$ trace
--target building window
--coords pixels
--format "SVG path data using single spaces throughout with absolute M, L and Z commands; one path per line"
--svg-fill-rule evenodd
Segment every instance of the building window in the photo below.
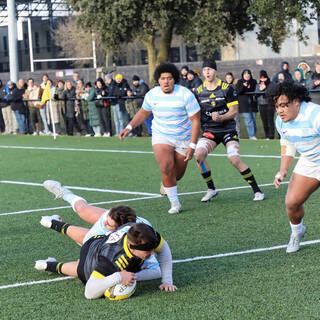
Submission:
M 148 59 L 147 50 L 140 50 L 141 62 L 141 64 L 145 65 L 148 64 Z
M 47 48 L 47 52 L 50 52 L 51 50 L 51 35 L 50 31 L 47 31 L 46 34 Z
M 37 32 L 35 32 L 35 49 L 36 53 L 40 53 L 40 46 L 39 37 L 39 33 Z
M 197 51 L 195 46 L 191 47 L 186 47 L 187 62 L 199 61 L 199 59 Z
M 4 36 L 3 39 L 4 56 L 8 56 L 8 41 L 6 36 Z
M 28 54 L 29 50 L 28 35 L 27 33 L 24 33 L 24 42 L 25 54 Z
M 42 66 L 41 62 L 36 62 L 35 65 L 35 69 L 37 70 L 41 70 Z
M 170 62 L 175 63 L 180 62 L 180 51 L 179 47 L 172 47 L 174 48 L 170 48 L 169 54 L 169 58 Z

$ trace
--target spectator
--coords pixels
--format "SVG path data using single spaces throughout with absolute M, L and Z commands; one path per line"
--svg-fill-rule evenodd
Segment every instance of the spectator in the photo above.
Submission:
M 315 71 L 312 76 L 310 80 L 310 89 L 316 90 L 320 90 L 320 61 L 317 61 L 315 65 Z M 318 92 L 312 92 L 311 96 L 312 102 L 313 102 L 320 105 L 320 91 Z
M 140 109 L 143 103 L 143 100 L 145 95 L 149 90 L 149 89 L 148 85 L 143 82 L 140 85 L 140 78 L 136 75 L 134 75 L 132 79 L 133 88 L 132 91 L 128 91 L 128 95 L 131 96 L 135 97 L 135 99 L 130 100 L 128 104 L 129 105 L 130 103 L 129 109 L 131 106 L 131 112 L 129 112 L 130 118 L 131 120 Z M 139 137 L 143 136 L 142 135 L 142 125 L 138 125 L 133 131 L 133 135 L 137 135 Z
M 303 60 L 304 61 L 302 61 L 298 64 L 297 68 L 301 68 L 303 71 L 303 75 L 305 80 L 309 81 L 310 80 L 312 76 L 312 72 L 310 67 L 308 63 L 307 62 Z
M 39 111 L 40 111 L 40 114 L 43 126 L 43 132 L 39 133 L 47 135 L 51 133 L 49 129 L 49 128 L 47 120 L 47 111 L 46 104 L 42 104 L 42 106 Z M 41 91 L 40 89 L 41 99 L 42 100 L 43 93 L 46 87 L 46 84 L 48 80 L 49 79 L 47 74 L 43 74 L 42 77 L 42 82 L 40 85 Z
M 235 88 L 238 95 L 239 109 L 239 113 L 243 116 L 249 138 L 249 139 L 253 140 L 257 140 L 256 135 L 256 121 L 257 105 L 255 99 L 253 95 L 246 94 L 255 91 L 257 82 L 252 78 L 252 74 L 249 69 L 245 69 L 242 73 L 241 79 L 237 83 Z
M 129 116 L 126 110 L 125 105 L 125 99 L 122 98 L 127 96 L 127 92 L 131 90 L 126 79 L 123 79 L 123 77 L 120 73 L 115 76 L 115 84 L 113 94 L 117 99 L 113 101 L 114 105 L 114 119 L 116 130 L 116 135 L 119 135 L 122 130 L 123 130 L 125 126 L 125 122 L 127 122 L 129 118 Z
M 91 82 L 87 82 L 85 88 L 85 92 L 84 99 L 88 102 L 89 116 L 89 122 L 94 132 L 94 136 L 97 137 L 101 137 L 100 119 L 99 116 L 96 105 L 95 98 L 95 89 L 92 87 Z
M 12 109 L 9 102 L 8 104 L 7 102 L 7 106 L 3 106 L 2 109 L 3 116 L 5 125 L 5 130 L 4 134 L 13 134 L 14 132 L 14 117 Z M 10 80 L 5 87 L 5 94 L 4 99 L 7 100 L 9 93 L 15 88 L 15 84 Z
M 23 102 L 23 98 L 25 91 L 25 86 L 24 88 L 25 83 L 23 79 L 19 79 L 17 86 L 11 91 L 9 93 L 7 99 L 10 104 L 15 116 L 18 123 L 19 131 L 18 135 L 19 134 L 26 134 L 26 117 L 27 109 L 25 103 Z
M 80 79 L 79 73 L 77 72 L 76 71 L 73 75 L 73 83 L 75 87 Z
M 103 99 L 103 98 L 107 96 L 107 92 L 105 84 L 102 78 L 98 78 L 96 81 L 96 95 L 97 97 L 96 106 L 100 121 L 101 135 L 104 137 L 110 137 L 111 125 L 111 117 L 110 108 L 108 104 L 108 101 Z
M 236 81 L 232 72 L 227 72 L 225 76 L 225 81 L 235 89 Z M 236 130 L 239 137 L 240 137 L 240 116 L 239 112 L 238 112 L 235 118 L 234 118 L 236 122 Z
M 92 131 L 89 124 L 89 115 L 88 104 L 83 101 L 85 100 L 81 100 L 82 97 L 85 93 L 85 88 L 84 83 L 82 79 L 78 79 L 75 89 L 77 101 L 76 99 L 75 104 L 75 126 L 77 130 L 80 134 L 84 136 L 88 134 L 90 131 L 92 134 Z
M 262 95 L 258 95 L 257 99 L 259 107 L 260 115 L 263 125 L 266 140 L 273 139 L 274 139 L 275 126 L 274 125 L 274 116 L 275 110 L 274 106 L 265 96 L 265 94 L 260 94 Z M 260 74 L 260 78 L 259 82 L 256 87 L 256 92 L 262 93 L 266 93 L 265 92 L 270 83 L 270 79 L 266 71 L 261 69 Z
M 285 76 L 283 72 L 279 72 L 277 75 L 277 78 L 276 78 L 274 83 L 281 83 L 285 81 Z
M 179 84 L 185 87 L 187 87 L 188 83 L 188 79 L 187 76 L 189 69 L 187 65 L 186 65 L 182 66 L 182 67 L 180 71 L 180 77 Z
M 202 84 L 202 81 L 193 70 L 189 70 L 187 74 L 187 88 L 194 92 L 195 88 L 196 88 Z
M 57 85 L 55 89 L 54 98 L 56 102 L 57 109 L 58 115 L 59 113 L 60 125 L 60 134 L 66 134 L 66 121 L 65 106 L 65 102 L 63 101 L 64 87 L 65 84 L 63 80 L 59 80 Z
M 28 100 L 27 105 L 29 109 L 30 119 L 33 129 L 33 134 L 35 135 L 39 135 L 40 133 L 40 123 L 41 125 L 40 119 L 41 121 L 40 111 L 41 105 L 39 101 L 29 101 Z M 40 86 L 34 84 L 34 80 L 30 77 L 27 82 L 27 88 L 25 94 L 25 99 L 29 99 L 33 100 L 40 99 Z
M 281 61 L 281 71 L 274 75 L 272 79 L 273 84 L 274 83 L 278 83 L 278 75 L 279 73 L 283 73 L 285 80 L 290 81 L 294 80 L 292 78 L 291 72 L 290 74 L 289 69 L 289 63 L 287 61 L 283 61 L 282 63 Z
M 66 81 L 65 87 L 66 87 L 63 93 L 63 100 L 65 101 L 66 119 L 66 127 L 67 135 L 68 135 L 72 136 L 74 131 L 75 123 L 76 119 L 75 118 L 75 102 L 74 100 L 76 97 L 75 87 L 73 86 L 71 81 Z
M 54 126 L 55 130 L 54 131 L 59 134 L 61 133 L 60 122 L 58 109 L 57 105 L 57 101 L 54 98 L 55 93 L 56 89 L 54 82 L 48 78 L 47 83 L 48 85 L 49 83 L 50 93 L 50 98 L 51 99 L 46 102 L 47 116 L 47 122 L 53 133 L 53 126 L 52 119 L 53 117 Z M 50 103 L 51 105 L 51 110 L 50 107 Z
M 108 132 L 109 132 L 109 136 L 112 136 L 112 123 L 111 110 L 112 100 L 107 100 L 105 101 L 106 111 L 106 120 L 107 118 L 106 127 L 106 136 L 108 136 Z M 115 82 L 112 77 L 112 74 L 107 74 L 105 77 L 105 95 L 108 96 L 113 96 L 114 86 L 115 86 Z
M 0 133 L 5 132 L 5 124 L 3 116 L 2 109 L 3 108 L 7 107 L 7 104 L 5 100 L 6 92 L 5 87 L 3 85 L 2 80 L 0 80 Z
M 300 68 L 296 68 L 294 71 L 294 79 L 293 79 L 295 83 L 305 86 L 307 85 L 307 81 L 304 78 L 303 70 Z

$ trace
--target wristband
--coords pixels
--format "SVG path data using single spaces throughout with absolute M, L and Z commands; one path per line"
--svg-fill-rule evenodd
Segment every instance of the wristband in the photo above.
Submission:
M 132 131 L 133 127 L 129 124 L 124 128 L 127 129 L 130 133 Z
M 191 142 L 189 143 L 189 147 L 193 149 L 194 151 L 196 148 L 196 144 Z

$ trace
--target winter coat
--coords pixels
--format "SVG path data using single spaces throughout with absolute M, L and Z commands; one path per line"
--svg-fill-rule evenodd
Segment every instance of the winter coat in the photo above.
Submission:
M 242 73 L 242 77 L 237 83 L 235 87 L 235 90 L 238 96 L 239 108 L 239 113 L 241 113 L 258 112 L 256 100 L 254 96 L 252 95 L 248 95 L 245 93 L 250 92 L 255 92 L 256 87 L 257 83 L 256 80 L 252 79 L 252 75 L 251 78 L 248 82 L 244 80 L 243 76 L 246 71 L 251 71 L 249 70 L 244 70 Z M 249 83 L 249 87 L 244 85 L 245 82 Z
M 277 73 L 273 76 L 272 81 L 273 83 L 277 83 L 278 81 L 278 75 L 279 73 L 283 73 L 285 78 L 285 80 L 290 81 L 294 80 L 293 79 L 291 73 L 290 74 L 289 69 L 285 70 L 284 70 L 283 66 L 286 64 L 287 64 L 289 68 L 289 66 L 288 62 L 284 61 L 282 61 L 281 64 L 281 71 Z
M 308 82 L 305 78 L 304 80 L 304 76 L 303 71 L 301 68 L 296 68 L 294 71 L 294 72 L 299 71 L 301 76 L 300 80 L 297 79 L 295 75 L 294 76 L 294 82 L 301 85 L 306 86 L 307 86 Z
M 7 93 L 6 90 L 5 86 L 1 86 L 0 89 L 0 109 L 3 108 L 7 107 L 7 102 L 4 100 L 6 100 L 5 98 Z
M 76 96 L 76 92 L 75 87 L 72 87 L 69 91 L 69 89 L 64 90 L 63 95 L 63 100 L 65 100 L 65 104 L 66 116 L 68 118 L 73 118 L 75 114 L 75 101 L 69 99 L 74 99 Z
M 20 115 L 21 114 L 26 114 L 27 112 L 27 108 L 23 100 L 25 92 L 25 88 L 20 88 L 15 87 L 13 90 L 9 91 L 9 93 L 7 97 L 8 102 L 10 105 L 13 111 L 18 111 Z
M 187 83 L 187 88 L 193 91 L 194 91 L 194 89 L 198 87 L 203 83 L 201 79 L 199 77 L 195 76 L 193 80 L 190 81 L 189 79 Z
M 100 124 L 100 120 L 96 105 L 95 98 L 95 90 L 92 86 L 89 91 L 90 92 L 86 91 L 85 98 L 85 99 L 88 103 L 89 115 L 89 122 L 92 127 L 95 126 L 99 126 Z
M 135 101 L 136 101 L 138 107 L 141 108 L 141 106 L 142 106 L 145 94 L 149 91 L 149 88 L 147 84 L 143 82 L 137 86 L 133 85 L 132 94 L 135 98 L 136 97 Z
M 115 82 L 113 93 L 113 96 L 117 97 L 119 99 L 117 99 L 112 103 L 117 104 L 121 105 L 120 106 L 120 110 L 122 111 L 126 111 L 125 104 L 125 99 L 120 99 L 120 97 L 126 97 L 128 91 L 131 91 L 130 87 L 126 79 L 124 79 L 119 83 Z
M 320 73 L 314 72 L 311 78 L 310 83 L 310 89 L 313 89 L 320 90 L 320 83 L 319 85 L 315 85 L 315 81 L 320 80 Z M 312 102 L 313 102 L 320 105 L 320 92 L 312 92 L 311 94 L 311 98 Z

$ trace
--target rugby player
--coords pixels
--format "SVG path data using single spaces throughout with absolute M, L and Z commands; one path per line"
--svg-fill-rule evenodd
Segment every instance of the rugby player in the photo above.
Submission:
M 201 174 L 207 185 L 208 189 L 206 194 L 200 201 L 207 202 L 218 194 L 211 175 L 211 170 L 205 158 L 221 143 L 223 143 L 227 151 L 228 158 L 231 163 L 241 174 L 244 180 L 250 184 L 254 193 L 254 201 L 264 200 L 264 195 L 260 189 L 249 167 L 240 159 L 239 140 L 236 128 L 236 123 L 234 119 L 238 112 L 238 101 L 233 87 L 219 79 L 216 74 L 217 67 L 215 60 L 208 60 L 203 62 L 202 70 L 205 80 L 203 84 L 196 88 L 195 93 L 201 107 L 201 126 L 203 130 L 203 135 L 197 144 L 195 157 Z
M 267 94 L 273 98 L 277 114 L 276 127 L 280 135 L 281 153 L 281 159 L 280 170 L 275 176 L 274 182 L 275 188 L 279 188 L 282 180 L 286 177 L 294 159 L 296 150 L 300 153 L 300 157 L 293 171 L 287 191 L 285 201 L 286 211 L 290 222 L 291 230 L 290 240 L 287 246 L 286 253 L 292 253 L 300 250 L 300 242 L 306 231 L 306 227 L 303 225 L 304 209 L 303 205 L 310 195 L 319 187 L 320 175 L 320 106 L 311 102 L 306 88 L 300 85 L 289 82 L 284 82 L 272 86 L 267 89 Z
M 139 111 L 123 131 L 118 135 L 121 141 L 130 133 L 132 129 L 138 126 L 152 113 L 154 117 L 152 121 L 152 144 L 155 158 L 159 166 L 161 174 L 163 188 L 171 204 L 168 214 L 176 214 L 180 212 L 181 206 L 178 196 L 177 189 L 177 181 L 181 179 L 185 172 L 188 162 L 193 156 L 200 129 L 200 107 L 192 92 L 188 89 L 178 84 L 179 80 L 179 71 L 172 63 L 162 63 L 156 69 L 154 75 L 154 80 L 160 84 L 150 90 L 146 95 L 141 109 Z
M 57 262 L 54 258 L 50 258 L 36 261 L 35 268 L 40 270 L 77 277 L 85 284 L 85 297 L 88 299 L 95 299 L 101 297 L 107 289 L 117 284 L 127 285 L 131 286 L 137 278 L 135 273 L 141 269 L 141 264 L 151 256 L 156 251 L 160 265 L 162 278 L 162 283 L 159 287 L 160 290 L 169 291 L 176 291 L 177 287 L 173 284 L 172 277 L 172 259 L 170 249 L 166 241 L 151 227 L 143 223 L 129 223 L 122 226 L 108 236 L 96 236 L 91 238 L 82 246 L 79 260 L 65 263 Z
M 93 224 L 91 229 L 76 226 L 65 223 L 60 216 L 56 215 L 42 217 L 40 222 L 44 227 L 49 228 L 66 235 L 80 245 L 82 245 L 90 238 L 97 235 L 108 235 L 121 226 L 129 222 L 144 223 L 150 226 L 152 226 L 149 221 L 141 217 L 137 217 L 133 209 L 127 206 L 118 206 L 114 207 L 109 210 L 89 205 L 85 199 L 76 195 L 68 189 L 62 186 L 60 182 L 52 180 L 46 180 L 43 184 L 44 188 L 55 195 L 56 199 L 61 198 L 70 203 L 76 213 L 85 221 Z M 144 262 L 141 268 L 142 270 L 136 274 L 138 282 L 139 281 L 156 279 L 161 277 L 161 273 L 158 261 L 153 254 L 149 259 Z

